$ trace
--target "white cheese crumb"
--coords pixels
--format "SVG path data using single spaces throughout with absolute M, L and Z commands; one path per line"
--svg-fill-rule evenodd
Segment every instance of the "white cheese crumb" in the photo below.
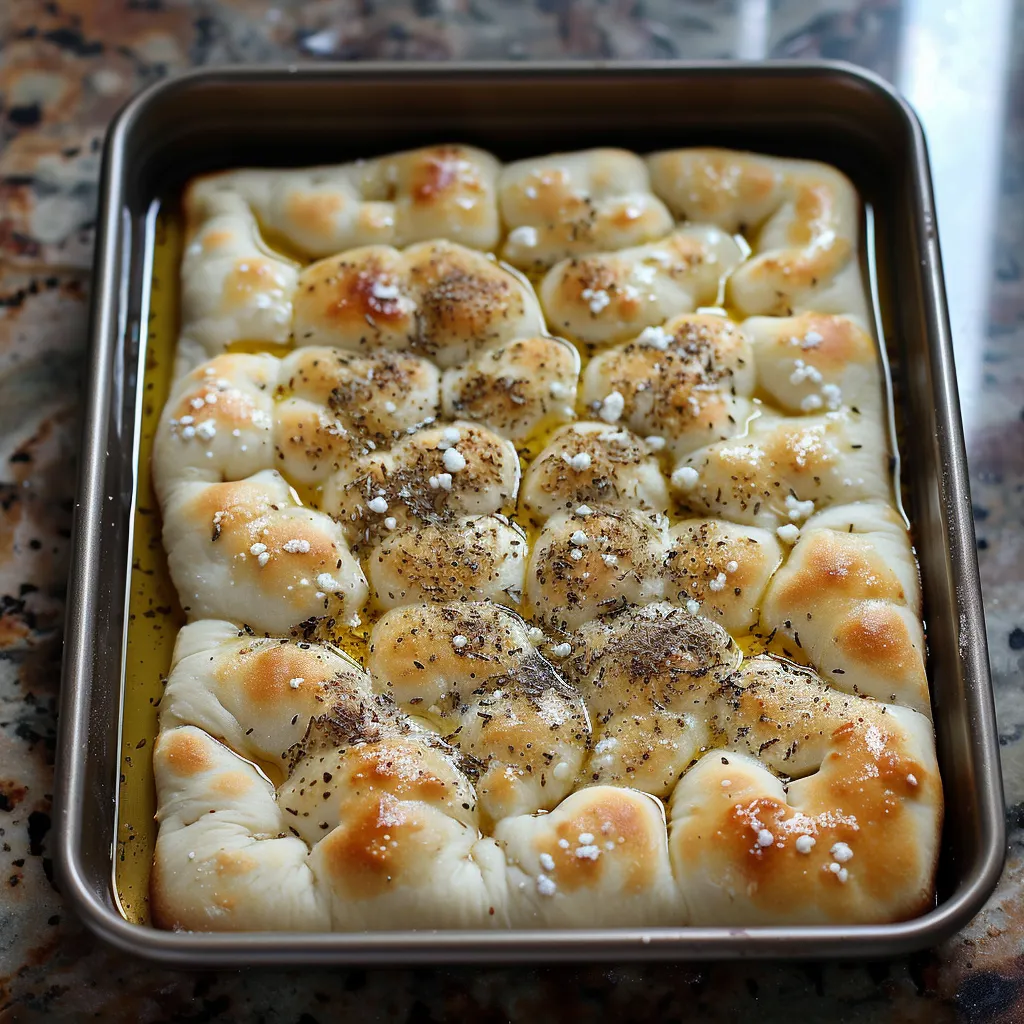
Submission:
M 590 506 L 583 504 L 578 507 L 575 511 L 576 515 L 583 517 L 593 514 L 593 510 Z
M 709 589 L 714 592 L 720 592 L 724 590 L 727 582 L 726 574 L 721 572 L 709 582 Z
M 854 855 L 852 850 L 849 845 L 844 842 L 836 842 L 831 848 L 830 853 L 834 861 L 836 861 L 842 864 L 852 859 Z
M 757 845 L 760 847 L 767 847 L 772 845 L 774 841 L 774 835 L 768 830 L 763 828 L 759 830 L 757 837 Z
M 387 530 L 392 530 L 396 529 L 397 525 L 397 519 L 393 516 L 389 516 L 384 519 L 384 525 Z
M 795 524 L 789 523 L 777 528 L 776 533 L 779 539 L 788 544 L 795 544 L 800 535 L 800 529 Z
M 915 787 L 918 785 L 918 780 L 914 774 L 909 774 L 905 777 L 907 782 L 910 786 Z
M 251 555 L 258 556 L 266 552 L 268 547 L 265 544 L 257 542 L 257 543 L 252 544 L 249 550 Z
M 340 583 L 332 576 L 328 573 L 324 572 L 317 575 L 316 580 L 316 584 L 319 590 L 328 593 L 338 593 L 343 589 Z
M 367 503 L 367 506 L 372 513 L 382 514 L 388 511 L 389 506 L 385 498 L 381 497 L 376 497 Z
M 591 313 L 596 316 L 598 315 L 610 304 L 611 300 L 607 291 L 603 289 L 598 289 L 586 288 L 581 293 L 581 298 L 588 302 Z
M 519 245 L 525 248 L 531 248 L 536 247 L 538 240 L 538 234 L 536 228 L 531 226 L 523 225 L 514 229 L 509 233 L 508 242 L 514 245 Z M 535 196 L 537 192 L 533 189 Z M 526 194 L 529 196 L 529 189 Z
M 548 872 L 553 871 L 555 867 L 555 863 L 553 858 L 548 852 L 542 852 L 539 856 L 539 861 L 542 868 Z
M 694 599 L 689 599 L 686 603 L 686 610 L 691 614 L 695 615 L 699 613 L 701 606 L 700 602 L 699 602 Z
M 834 411 L 839 409 L 842 403 L 842 393 L 840 387 L 834 384 L 827 383 L 822 385 L 821 389 L 821 393 L 829 410 Z
M 625 407 L 625 401 L 624 396 L 617 390 L 612 392 L 603 399 L 599 409 L 598 414 L 602 420 L 608 423 L 613 423 L 618 422 L 621 417 Z
M 442 460 L 446 470 L 451 473 L 455 473 L 465 469 L 467 463 L 465 458 L 456 448 L 452 447 L 444 451 L 443 459 Z
M 673 487 L 682 490 L 690 490 L 695 486 L 699 478 L 698 471 L 688 466 L 678 467 L 672 474 L 671 481 Z
M 556 893 L 557 889 L 555 882 L 544 874 L 537 875 L 536 884 L 538 893 L 543 896 L 552 896 Z
M 601 852 L 599 847 L 592 843 L 577 847 L 574 852 L 577 859 L 588 859 L 593 861 L 597 860 Z
M 282 550 L 287 553 L 294 554 L 302 554 L 310 552 L 310 541 L 303 539 L 292 539 L 285 542 L 282 546 Z
M 799 835 L 795 842 L 795 847 L 798 853 L 808 855 L 816 844 L 816 839 L 808 835 Z
M 576 530 L 570 537 L 570 543 L 576 546 L 584 546 L 587 544 L 589 539 L 586 533 L 581 530 Z
M 738 562 L 734 560 L 731 560 L 726 563 L 725 570 L 728 574 L 733 574 L 738 571 Z
M 814 513 L 815 507 L 814 500 L 800 501 L 790 494 L 785 497 L 785 504 L 790 520 L 797 521 L 807 518 Z
M 550 649 L 550 654 L 557 658 L 566 658 L 572 651 L 571 643 L 564 642 L 553 646 Z
M 664 437 L 656 435 L 649 435 L 644 439 L 649 448 L 655 453 L 664 449 L 666 445 L 666 441 Z
M 652 326 L 644 329 L 638 337 L 638 341 L 642 344 L 662 351 L 666 350 L 673 339 L 672 335 L 665 331 L 663 327 L 657 326 Z
M 570 456 L 567 452 L 562 452 L 562 459 L 575 471 L 580 472 L 587 469 L 591 466 L 592 460 L 590 454 L 586 452 L 580 452 Z
M 289 684 L 290 688 L 294 689 L 298 689 L 304 681 L 304 677 L 294 677 L 289 680 Z
M 468 639 L 465 635 L 457 634 L 452 637 L 452 645 L 457 649 L 461 649 L 466 647 L 468 643 Z

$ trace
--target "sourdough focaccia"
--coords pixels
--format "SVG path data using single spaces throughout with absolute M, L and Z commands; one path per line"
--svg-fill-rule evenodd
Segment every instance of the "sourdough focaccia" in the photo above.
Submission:
M 178 371 L 153 447 L 168 566 L 189 622 L 178 635 L 154 756 L 160 824 L 150 890 L 158 926 L 202 931 L 888 923 L 922 914 L 932 900 L 943 804 L 931 723 L 917 564 L 894 491 L 883 365 L 859 266 L 859 199 L 841 173 L 821 164 L 704 148 L 641 156 L 608 148 L 505 164 L 477 149 L 449 144 L 330 168 L 230 171 L 194 180 L 186 194 Z

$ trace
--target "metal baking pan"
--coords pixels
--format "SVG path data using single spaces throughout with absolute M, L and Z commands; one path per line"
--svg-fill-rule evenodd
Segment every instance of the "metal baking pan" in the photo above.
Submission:
M 67 900 L 95 933 L 117 946 L 173 965 L 367 963 L 760 957 L 885 957 L 938 943 L 967 923 L 996 885 L 1003 859 L 1002 791 L 968 483 L 925 142 L 914 112 L 879 78 L 840 63 L 765 64 L 375 65 L 223 69 L 189 74 L 149 89 L 122 111 L 111 127 L 105 151 L 84 440 L 68 607 L 57 769 L 58 870 Z M 903 444 L 904 488 L 921 567 L 937 742 L 947 808 L 935 908 L 917 919 L 893 925 L 730 928 L 678 928 L 302 934 L 204 934 L 167 932 L 130 922 L 120 913 L 112 882 L 116 799 L 124 755 L 120 730 L 139 427 L 147 399 L 141 385 L 146 355 L 154 204 L 196 173 L 229 166 L 325 163 L 449 140 L 481 145 L 505 159 L 596 145 L 619 145 L 642 152 L 678 146 L 713 144 L 827 161 L 846 172 L 875 213 L 874 255 L 900 416 L 908 428 Z

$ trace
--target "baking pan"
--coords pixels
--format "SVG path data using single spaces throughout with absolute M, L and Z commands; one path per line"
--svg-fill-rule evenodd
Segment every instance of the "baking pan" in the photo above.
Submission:
M 221 69 L 190 74 L 152 87 L 121 112 L 109 131 L 104 158 L 84 440 L 69 591 L 57 771 L 58 865 L 64 895 L 92 930 L 123 949 L 176 965 L 442 962 L 757 957 L 885 957 L 940 942 L 965 924 L 994 889 L 1003 861 L 1002 791 L 967 474 L 925 142 L 914 113 L 884 82 L 867 73 L 835 62 L 767 64 L 375 65 Z M 125 752 L 120 734 L 138 444 L 148 398 L 143 391 L 155 209 L 195 173 L 231 166 L 305 164 L 339 161 L 442 141 L 481 145 L 504 159 L 598 145 L 620 145 L 638 151 L 711 144 L 821 160 L 837 165 L 851 178 L 874 215 L 874 263 L 901 421 L 904 489 L 921 567 L 937 745 L 947 808 L 935 908 L 922 917 L 895 925 L 731 928 L 679 928 L 297 934 L 207 934 L 163 932 L 123 917 L 112 885 L 117 792 L 124 760 L 148 756 L 148 748 Z

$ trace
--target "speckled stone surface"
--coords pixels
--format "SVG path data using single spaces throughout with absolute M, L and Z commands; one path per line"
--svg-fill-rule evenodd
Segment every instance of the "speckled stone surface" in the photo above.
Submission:
M 64 0 L 0 0 L 0 1020 L 210 1021 L 532 1021 L 700 1021 L 969 1022 L 1005 1024 L 1024 1021 L 1024 449 L 1024 0 L 579 0 Z M 933 156 L 965 418 L 1003 756 L 1010 846 L 1001 886 L 982 913 L 945 947 L 910 958 L 875 964 L 656 966 L 181 974 L 155 969 L 102 947 L 69 918 L 52 883 L 49 833 L 63 598 L 70 528 L 99 143 L 107 121 L 128 95 L 165 74 L 193 65 L 290 60 L 605 58 L 676 57 L 843 57 L 871 67 L 904 88 L 923 116 Z

